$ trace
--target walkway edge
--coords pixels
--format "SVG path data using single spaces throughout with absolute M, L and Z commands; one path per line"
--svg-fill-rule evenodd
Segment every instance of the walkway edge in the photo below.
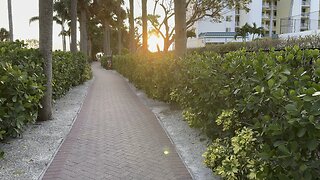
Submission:
M 145 106 L 150 110 L 158 121 L 158 122 L 164 131 L 166 135 L 170 141 L 179 157 L 184 165 L 188 171 L 192 179 L 195 179 L 195 175 L 193 174 L 191 170 L 187 165 L 183 159 L 179 150 L 176 146 L 176 145 L 168 132 L 157 115 L 147 106 L 143 103 L 139 96 L 137 96 L 135 88 L 136 89 L 137 89 L 128 79 L 121 74 L 114 70 L 115 71 L 112 71 L 116 73 L 128 83 L 129 87 L 134 93 L 142 103 Z M 145 93 L 144 90 L 143 93 Z
M 70 133 L 73 126 L 82 108 L 85 100 L 88 94 L 88 93 L 90 90 L 94 81 L 95 81 L 95 79 L 93 76 L 92 79 L 88 81 L 87 82 L 91 81 L 89 87 L 88 87 L 84 97 L 76 114 L 72 121 L 69 131 L 62 140 L 58 146 L 58 147 L 55 151 L 50 160 L 50 161 L 42 171 L 38 179 L 39 180 L 43 179 L 43 178 L 45 174 L 45 173 L 48 169 L 52 163 L 54 159 L 55 155 L 56 156 L 65 140 L 66 140 L 66 138 Z

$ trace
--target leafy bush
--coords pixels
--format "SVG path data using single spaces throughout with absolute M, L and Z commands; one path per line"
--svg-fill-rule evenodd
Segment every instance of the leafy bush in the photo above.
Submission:
M 90 67 L 88 63 L 83 54 L 79 53 L 78 53 L 74 55 L 72 53 L 68 52 L 57 51 L 53 53 L 53 96 L 55 99 L 62 96 L 63 95 L 72 87 L 78 85 L 91 78 L 91 74 Z
M 27 49 L 25 44 L 22 42 L 1 42 L 0 45 L 0 140 L 2 140 L 6 137 L 11 136 L 15 137 L 20 135 L 23 129 L 26 124 L 35 122 L 40 106 L 40 100 L 43 96 L 45 88 L 45 76 L 43 73 L 43 61 L 38 51 L 34 49 Z M 79 54 L 73 55 L 71 53 L 55 52 L 53 54 L 53 90 L 54 98 L 59 97 L 69 90 L 73 86 L 80 84 L 91 77 L 91 69 L 83 55 Z
M 297 46 L 295 47 L 287 47 L 284 51 L 256 52 L 248 53 L 245 49 L 221 55 L 211 52 L 205 52 L 201 54 L 193 53 L 181 59 L 172 60 L 170 56 L 162 58 L 152 54 L 148 57 L 140 55 L 128 56 L 119 56 L 114 60 L 115 68 L 139 87 L 143 89 L 151 96 L 168 101 L 168 96 L 182 107 L 184 116 L 189 125 L 202 129 L 213 141 L 204 155 L 206 165 L 216 173 L 227 179 L 317 179 L 320 175 L 320 84 L 320 54 L 319 50 L 302 50 Z
M 133 56 L 127 55 L 119 56 L 115 56 L 113 62 L 113 67 L 125 76 L 131 81 L 134 82 L 137 87 L 145 90 L 148 95 L 153 98 L 160 99 L 166 101 L 170 101 L 170 96 L 171 88 L 174 82 L 173 78 L 175 71 L 173 64 L 174 64 L 173 55 L 169 54 L 162 56 L 162 54 L 149 54 L 145 56 L 141 54 L 138 54 Z
M 25 124 L 34 122 L 37 117 L 39 102 L 43 95 L 44 88 L 43 84 L 44 80 L 44 76 L 42 73 L 42 68 L 41 59 L 38 51 L 31 49 L 26 49 L 23 43 L 19 42 L 13 43 L 0 43 L 0 116 L 0 129 L 1 133 L 0 140 L 7 136 L 18 136 L 22 131 Z

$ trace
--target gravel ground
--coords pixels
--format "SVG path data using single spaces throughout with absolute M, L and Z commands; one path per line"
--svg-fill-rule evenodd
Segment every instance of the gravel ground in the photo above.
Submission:
M 184 162 L 189 171 L 194 179 L 199 180 L 219 180 L 219 177 L 213 175 L 211 170 L 207 168 L 204 164 L 202 155 L 206 150 L 207 145 L 208 141 L 207 137 L 202 134 L 198 129 L 194 129 L 189 127 L 186 121 L 183 120 L 182 114 L 182 110 L 174 107 L 166 103 L 158 101 L 148 98 L 146 94 L 142 91 L 135 88 L 131 83 L 130 86 L 145 105 L 150 108 L 155 115 L 166 132 L 168 136 L 175 146 L 178 153 L 181 158 Z
M 11 139 L 4 144 L 0 142 L 0 148 L 5 151 L 5 155 L 4 159 L 0 160 L 0 180 L 10 180 L 23 179 L 21 180 L 39 179 L 46 167 L 50 162 L 63 140 L 69 132 L 74 121 L 80 109 L 87 92 L 88 88 L 93 81 L 91 80 L 81 85 L 73 88 L 63 97 L 56 101 L 53 108 L 53 119 L 43 122 L 37 123 L 26 128 L 22 138 Z

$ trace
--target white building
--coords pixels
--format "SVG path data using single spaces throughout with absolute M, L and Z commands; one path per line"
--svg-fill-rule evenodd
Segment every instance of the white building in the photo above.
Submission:
M 251 25 L 254 23 L 259 27 L 263 27 L 264 29 L 265 36 L 273 37 L 285 33 L 298 33 L 304 31 L 315 30 L 319 29 L 319 12 L 320 0 L 252 0 L 248 7 L 251 11 L 247 12 L 245 10 L 233 9 L 227 9 L 222 12 L 222 18 L 221 22 L 213 22 L 206 18 L 199 21 L 195 24 L 197 38 L 201 39 L 205 43 L 224 43 L 236 40 L 234 38 L 236 28 L 241 27 L 247 23 Z M 251 39 L 250 35 L 247 40 Z M 237 41 L 241 41 L 240 37 Z

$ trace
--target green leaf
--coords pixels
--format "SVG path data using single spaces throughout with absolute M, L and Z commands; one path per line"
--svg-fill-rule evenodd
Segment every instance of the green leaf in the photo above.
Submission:
M 13 102 L 16 102 L 17 100 L 17 96 L 13 96 L 12 99 Z
M 276 82 L 272 79 L 270 79 L 269 81 L 268 79 L 268 84 L 269 88 L 272 88 L 275 83 Z
M 269 72 L 266 77 L 266 80 L 268 80 L 273 77 L 274 73 L 273 72 Z
M 283 145 L 279 145 L 278 148 L 280 151 L 286 154 L 290 154 L 290 152 L 285 145 L 281 144 Z
M 288 113 L 294 113 L 298 111 L 297 106 L 296 108 L 296 104 L 289 104 L 285 106 L 285 110 L 286 109 Z
M 309 102 L 313 100 L 314 100 L 314 98 L 310 96 L 304 96 L 303 99 L 304 101 Z
M 308 141 L 307 146 L 310 151 L 312 151 L 316 150 L 319 144 L 319 142 L 315 139 L 311 139 L 313 140 Z
M 298 138 L 299 137 L 305 136 L 304 135 L 306 132 L 306 128 L 303 128 L 299 129 L 299 130 L 297 134 Z
M 320 91 L 318 91 L 314 93 L 313 92 L 312 96 L 320 96 Z
M 273 144 L 274 147 L 278 147 L 278 146 L 286 144 L 288 142 L 284 141 L 280 140 L 281 141 L 275 141 Z
M 302 172 L 304 172 L 307 168 L 308 167 L 304 164 L 302 164 L 301 166 L 300 164 L 299 170 Z
M 286 75 L 290 75 L 291 74 L 290 70 L 286 68 L 287 69 L 284 69 L 281 73 Z

